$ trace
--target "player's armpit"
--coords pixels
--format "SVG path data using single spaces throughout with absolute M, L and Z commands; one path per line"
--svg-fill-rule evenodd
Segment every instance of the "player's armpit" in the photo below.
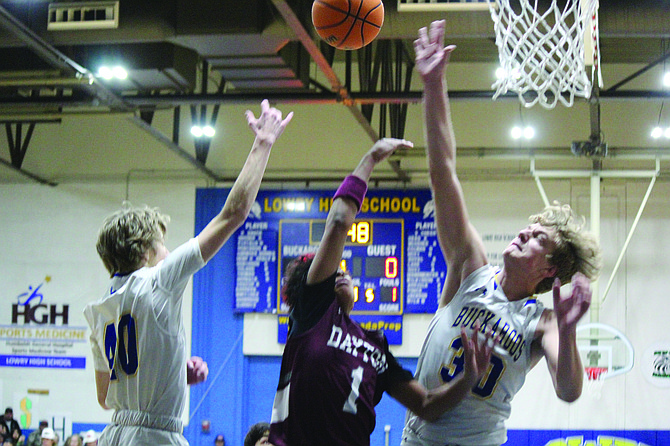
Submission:
M 110 409 L 106 404 L 106 398 L 110 381 L 110 377 L 109 372 L 97 371 L 96 369 L 95 376 L 96 382 L 97 398 L 98 402 L 102 408 L 107 410 Z

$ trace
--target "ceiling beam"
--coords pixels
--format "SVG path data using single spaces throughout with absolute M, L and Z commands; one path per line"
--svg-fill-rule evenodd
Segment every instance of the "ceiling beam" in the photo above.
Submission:
M 100 83 L 90 71 L 79 65 L 45 41 L 20 21 L 14 17 L 4 8 L 0 5 L 0 26 L 4 28 L 15 36 L 25 44 L 41 58 L 50 65 L 77 79 L 85 79 L 89 82 L 84 84 L 84 88 L 88 90 L 100 101 L 104 104 L 114 109 L 129 109 L 128 105 L 122 100 Z
M 57 186 L 58 183 L 48 180 L 25 170 L 17 167 L 12 164 L 12 163 L 0 158 L 0 163 L 10 169 L 28 178 L 41 184 L 46 185 L 53 187 Z
M 161 143 L 202 172 L 210 178 L 216 181 L 223 181 L 223 178 L 219 176 L 194 157 L 181 147 L 138 117 L 132 117 L 128 120 L 141 129 L 144 130 Z

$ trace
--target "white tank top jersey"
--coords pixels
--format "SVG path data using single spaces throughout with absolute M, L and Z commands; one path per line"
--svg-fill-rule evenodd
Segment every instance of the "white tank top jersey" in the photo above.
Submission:
M 418 362 L 415 378 L 428 389 L 433 389 L 463 373 L 463 351 L 460 336 L 461 325 L 471 330 L 477 321 L 481 324 L 481 331 L 493 329 L 496 337 L 500 337 L 500 343 L 495 347 L 489 368 L 483 379 L 458 406 L 442 415 L 437 421 L 430 423 L 421 419 L 411 412 L 407 412 L 404 435 L 414 441 L 403 441 L 403 444 L 445 445 L 452 444 L 467 446 L 498 445 L 506 442 L 505 420 L 510 416 L 510 403 L 514 395 L 520 390 L 531 367 L 531 345 L 536 327 L 545 307 L 533 298 L 510 302 L 494 279 L 498 269 L 486 264 L 466 278 L 450 303 L 437 311 L 429 326 Z
M 139 414 L 124 411 L 141 411 L 144 419 L 140 426 L 171 430 L 181 437 L 181 416 L 185 405 L 186 375 L 186 356 L 185 331 L 182 319 L 182 295 L 191 276 L 205 265 L 201 255 L 197 240 L 193 238 L 176 249 L 155 266 L 142 268 L 128 275 L 112 277 L 109 289 L 103 298 L 86 306 L 84 313 L 92 332 L 90 337 L 95 370 L 110 373 L 110 382 L 105 404 L 116 411 L 114 420 L 136 418 Z

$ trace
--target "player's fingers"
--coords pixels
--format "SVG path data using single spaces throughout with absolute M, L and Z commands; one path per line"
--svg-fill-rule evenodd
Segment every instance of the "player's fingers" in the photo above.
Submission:
M 267 112 L 270 108 L 269 101 L 266 99 L 264 99 L 261 103 L 261 109 L 262 113 Z
M 245 114 L 248 124 L 252 129 L 255 128 L 257 121 L 255 117 L 253 112 L 249 110 L 248 109 L 245 113 Z
M 444 34 L 444 28 L 445 20 L 440 20 L 432 23 L 430 27 L 429 42 L 432 44 L 439 44 L 442 42 Z
M 418 39 L 422 45 L 423 46 L 427 46 L 429 43 L 428 35 L 428 31 L 426 27 L 421 27 L 423 28 L 420 28 L 418 33 L 419 37 L 419 39 Z
M 292 120 L 294 113 L 292 112 L 290 112 L 285 118 L 282 122 L 281 125 L 282 127 L 286 127 L 288 123 Z
M 556 303 L 560 300 L 560 296 L 561 282 L 559 278 L 555 277 L 552 288 L 553 293 L 553 297 L 554 303 Z
M 472 346 L 471 342 L 466 333 L 465 329 L 462 325 L 461 327 L 461 331 L 460 333 L 462 344 L 466 352 L 468 352 L 472 350 Z
M 401 141 L 400 139 L 398 146 L 401 146 L 407 148 L 412 148 L 413 146 L 413 142 L 403 139 Z

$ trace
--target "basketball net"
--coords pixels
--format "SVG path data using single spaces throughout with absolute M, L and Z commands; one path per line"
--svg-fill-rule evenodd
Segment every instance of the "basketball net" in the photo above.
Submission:
M 543 12 L 537 10 L 538 0 L 488 0 L 493 21 L 502 73 L 492 87 L 496 90 L 493 99 L 509 91 L 517 93 L 522 104 L 528 108 L 538 103 L 546 108 L 554 108 L 559 101 L 569 108 L 573 105 L 575 96 L 590 98 L 592 85 L 586 70 L 586 65 L 593 65 L 591 76 L 602 86 L 598 37 L 598 0 L 567 0 L 564 7 L 559 7 L 556 0 L 552 0 L 548 9 Z M 585 42 L 588 49 L 585 53 Z
M 600 399 L 602 394 L 602 390 L 604 385 L 604 378 L 608 371 L 608 367 L 585 367 L 586 381 L 586 387 L 587 391 L 592 397 L 596 399 Z

